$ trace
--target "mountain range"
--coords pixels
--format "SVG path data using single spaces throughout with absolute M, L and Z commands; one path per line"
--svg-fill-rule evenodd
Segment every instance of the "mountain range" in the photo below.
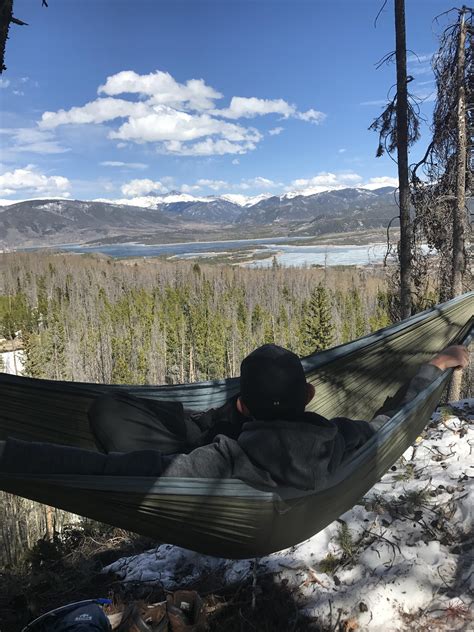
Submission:
M 91 241 L 134 241 L 145 237 L 157 243 L 178 240 L 193 240 L 205 236 L 218 239 L 220 234 L 242 236 L 246 234 L 253 235 L 263 231 L 268 235 L 313 235 L 385 227 L 391 218 L 398 213 L 393 187 L 384 187 L 379 189 L 347 188 L 306 195 L 291 193 L 280 196 L 260 196 L 248 199 L 236 195 L 197 197 L 176 192 L 160 196 L 111 201 L 105 200 L 84 201 L 60 199 L 28 200 L 0 207 L 0 248 L 54 245 L 68 243 L 83 243 Z

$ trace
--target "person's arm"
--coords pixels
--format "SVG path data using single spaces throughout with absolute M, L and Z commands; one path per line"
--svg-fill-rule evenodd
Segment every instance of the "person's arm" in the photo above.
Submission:
M 422 391 L 441 375 L 443 371 L 450 368 L 457 369 L 462 369 L 468 366 L 469 360 L 469 352 L 463 345 L 454 345 L 448 347 L 443 350 L 427 363 L 422 365 L 416 374 L 409 382 L 402 399 L 395 408 L 391 408 L 389 403 L 388 409 L 385 409 L 386 403 L 382 406 L 371 421 L 371 425 L 376 431 L 389 419 L 395 415 L 398 410 L 411 401 Z

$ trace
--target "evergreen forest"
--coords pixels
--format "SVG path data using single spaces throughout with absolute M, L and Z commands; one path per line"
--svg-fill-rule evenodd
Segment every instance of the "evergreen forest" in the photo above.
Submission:
M 169 384 L 212 379 L 238 375 L 241 360 L 254 348 L 264 343 L 273 342 L 304 355 L 352 340 L 391 323 L 395 306 L 383 268 L 294 268 L 248 269 L 240 267 L 203 265 L 190 262 L 171 263 L 151 260 L 131 261 L 85 256 L 33 253 L 9 253 L 0 257 L 0 338 L 21 337 L 24 347 L 26 375 L 52 379 L 104 383 Z

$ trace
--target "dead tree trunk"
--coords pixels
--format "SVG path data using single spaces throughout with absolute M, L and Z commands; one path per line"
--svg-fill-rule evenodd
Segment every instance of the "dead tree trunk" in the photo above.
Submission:
M 459 39 L 458 43 L 456 69 L 457 97 L 457 140 L 456 163 L 456 197 L 453 215 L 453 249 L 451 287 L 451 296 L 454 297 L 463 294 L 463 279 L 466 266 L 465 236 L 467 224 L 466 191 L 467 151 L 466 106 L 465 74 L 466 64 L 465 46 L 466 42 L 466 27 L 465 12 L 464 7 L 460 15 Z M 460 400 L 462 378 L 462 371 L 456 371 L 452 377 L 449 389 L 449 401 Z
M 45 517 L 46 531 L 45 538 L 49 541 L 53 541 L 54 537 L 54 520 L 53 513 L 54 515 L 54 510 L 51 506 L 45 505 Z
M 457 144 L 456 167 L 456 199 L 453 217 L 453 250 L 452 273 L 452 297 L 457 296 L 463 293 L 463 279 L 465 268 L 465 236 L 467 219 L 466 212 L 466 180 L 467 158 L 466 117 L 465 70 L 465 55 L 466 29 L 465 14 L 463 9 L 460 18 L 460 25 L 456 72 L 457 76 L 458 97 L 457 112 Z
M 13 15 L 13 0 L 3 0 L 0 4 L 0 74 L 6 69 L 4 62 L 6 44 L 8 37 L 9 28 Z
M 395 0 L 396 57 L 397 79 L 396 123 L 397 129 L 397 156 L 399 187 L 400 229 L 400 283 L 401 317 L 406 318 L 410 316 L 412 312 L 411 279 L 411 269 L 412 227 L 410 213 L 410 200 L 408 154 L 408 96 L 407 85 L 405 11 L 404 0 Z

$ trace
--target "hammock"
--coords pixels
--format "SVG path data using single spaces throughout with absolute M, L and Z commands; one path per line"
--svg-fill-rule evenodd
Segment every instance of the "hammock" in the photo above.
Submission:
M 419 435 L 434 410 L 452 372 L 446 370 L 439 378 L 396 414 L 332 477 L 325 490 L 308 492 L 286 488 L 275 490 L 256 489 L 238 480 L 230 479 L 159 478 L 76 475 L 26 475 L 0 473 L 0 489 L 75 513 L 203 553 L 231 558 L 246 558 L 264 555 L 298 543 L 318 532 L 350 508 L 373 486 Z M 472 292 L 350 343 L 302 359 L 308 381 L 316 387 L 315 403 L 308 408 L 327 417 L 344 416 L 368 420 L 390 395 L 396 406 L 398 390 L 416 371 L 420 364 L 449 344 L 468 340 L 473 323 L 474 296 Z M 116 386 L 41 380 L 0 374 L 0 440 L 10 436 L 22 439 L 58 443 L 94 449 L 86 412 L 92 400 L 101 393 L 117 388 L 141 397 L 181 401 L 185 407 L 200 410 L 218 406 L 238 391 L 238 379 L 170 386 Z

